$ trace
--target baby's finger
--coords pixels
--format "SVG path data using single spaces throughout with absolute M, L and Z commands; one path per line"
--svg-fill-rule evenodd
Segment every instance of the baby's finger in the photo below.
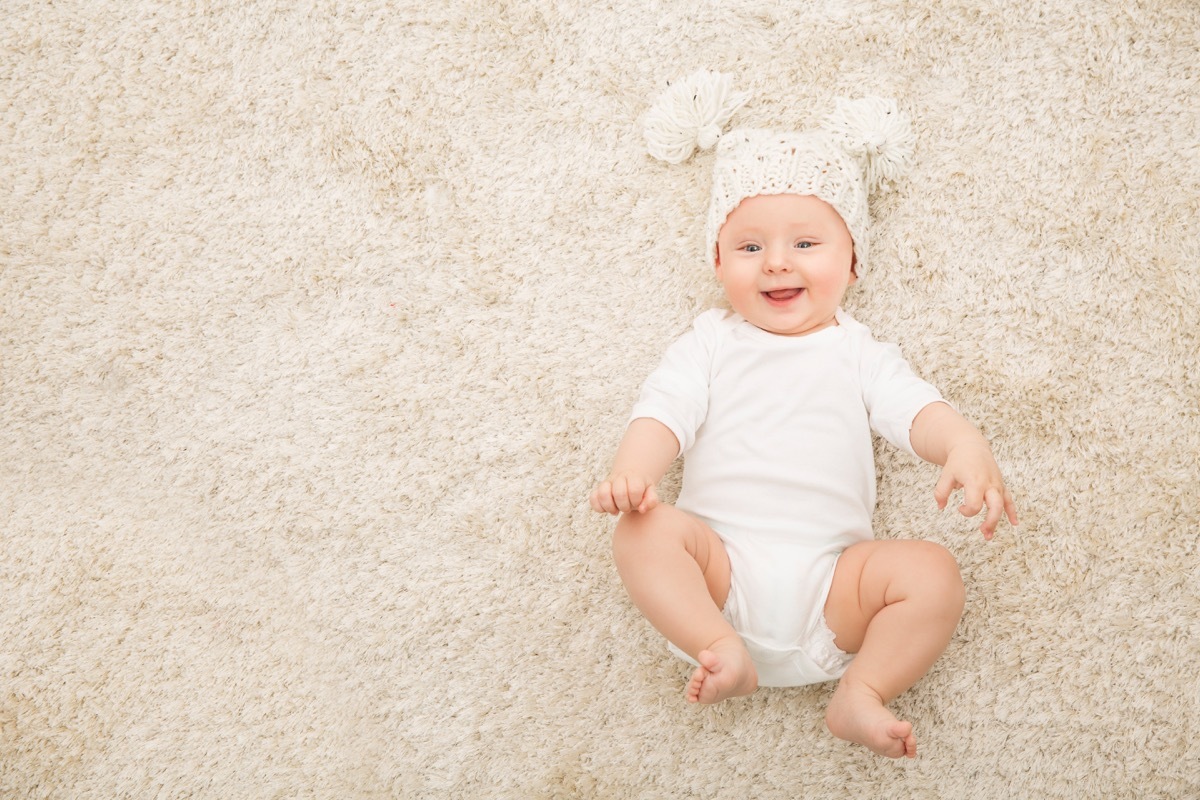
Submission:
M 985 539 L 990 540 L 994 534 L 1002 513 L 1003 507 L 1001 495 L 999 491 L 995 489 L 989 489 L 985 495 L 985 500 L 987 507 L 987 513 L 984 521 L 981 525 L 980 529 L 983 534 Z
M 967 517 L 972 517 L 978 514 L 983 508 L 983 493 L 977 488 L 973 486 L 971 487 L 965 487 L 964 500 L 959 509 L 962 514 Z
M 639 478 L 635 477 L 628 477 L 623 480 L 624 492 L 624 503 L 621 507 L 621 512 L 628 512 L 637 510 L 642 502 L 645 489 L 645 482 Z
M 642 502 L 637 509 L 641 513 L 645 513 L 651 510 L 659 504 L 659 500 L 656 489 L 652 484 L 645 491 Z
M 647 485 L 644 479 L 635 476 L 628 479 L 628 494 L 630 506 L 630 510 L 641 510 L 641 506 L 644 501 Z
M 628 512 L 632 507 L 630 502 L 628 480 L 623 477 L 619 477 L 613 481 L 612 490 L 613 499 L 616 510 L 616 513 Z
M 934 493 L 938 508 L 943 509 L 945 508 L 952 492 L 957 487 L 957 483 L 949 470 L 943 469 L 938 481 L 935 486 Z
M 1004 491 L 1004 508 L 1011 526 L 1012 525 L 1017 527 L 1018 523 L 1016 512 L 1015 503 L 1011 495 L 1006 488 Z
M 613 491 L 611 482 L 605 481 L 596 489 L 594 506 L 599 511 L 603 513 L 614 514 L 618 513 L 613 496 Z

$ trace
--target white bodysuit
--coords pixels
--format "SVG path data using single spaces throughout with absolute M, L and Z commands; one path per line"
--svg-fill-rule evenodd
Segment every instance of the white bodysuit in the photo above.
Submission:
M 645 384 L 631 417 L 657 419 L 676 435 L 685 458 L 682 489 L 675 506 L 704 520 L 723 540 L 732 565 L 732 586 L 723 613 L 746 643 L 764 686 L 795 686 L 837 679 L 851 659 L 836 647 L 822 613 L 838 556 L 850 545 L 873 538 L 871 525 L 876 495 L 871 429 L 911 454 L 909 431 L 916 415 L 926 405 L 943 399 L 937 389 L 916 377 L 896 346 L 875 341 L 869 330 L 839 308 L 836 325 L 802 337 L 777 336 L 757 328 L 735 313 L 713 309 L 696 318 L 693 328 L 672 344 Z M 672 652 L 696 663 L 671 643 Z

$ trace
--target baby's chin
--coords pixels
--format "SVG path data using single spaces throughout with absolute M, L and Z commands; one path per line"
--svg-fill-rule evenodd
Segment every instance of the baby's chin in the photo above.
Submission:
M 780 336 L 793 337 L 801 337 L 810 335 L 839 325 L 835 317 L 826 321 L 810 324 L 802 324 L 794 326 L 783 327 L 766 323 L 757 323 L 751 320 L 752 324 L 764 331 Z

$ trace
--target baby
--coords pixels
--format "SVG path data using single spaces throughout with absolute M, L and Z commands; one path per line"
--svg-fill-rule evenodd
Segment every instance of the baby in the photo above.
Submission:
M 896 346 L 881 343 L 840 307 L 844 295 L 868 270 L 867 194 L 883 181 L 900 177 L 912 155 L 912 129 L 892 102 L 873 98 L 840 104 L 820 129 L 799 134 L 723 128 L 746 99 L 731 92 L 728 76 L 699 72 L 663 93 L 645 121 L 651 154 L 676 163 L 689 158 L 697 145 L 717 148 L 707 228 L 707 255 L 733 311 L 709 310 L 673 345 L 645 384 L 608 476 L 590 495 L 593 510 L 620 516 L 613 538 L 614 560 L 631 599 L 677 653 L 695 666 L 686 691 L 688 702 L 710 703 L 752 693 L 760 686 L 794 686 L 841 679 L 825 713 L 829 731 L 884 756 L 916 756 L 912 724 L 896 719 L 886 705 L 924 675 L 948 645 L 963 610 L 964 589 L 954 557 L 944 547 L 925 541 L 872 540 L 875 493 L 872 430 L 902 449 L 944 468 L 933 492 L 940 509 L 956 489 L 964 489 L 960 513 L 971 518 L 986 509 L 980 530 L 990 540 L 1002 516 L 1017 525 L 1014 505 L 986 439 L 910 369 Z M 685 455 L 682 489 L 674 506 L 661 502 L 655 486 L 678 456 Z

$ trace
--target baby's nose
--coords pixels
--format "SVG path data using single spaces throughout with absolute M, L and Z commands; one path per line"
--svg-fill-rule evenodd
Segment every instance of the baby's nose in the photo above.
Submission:
M 765 266 L 768 272 L 773 273 L 786 271 L 790 271 L 790 264 L 787 251 L 779 248 L 771 248 L 765 262 Z

